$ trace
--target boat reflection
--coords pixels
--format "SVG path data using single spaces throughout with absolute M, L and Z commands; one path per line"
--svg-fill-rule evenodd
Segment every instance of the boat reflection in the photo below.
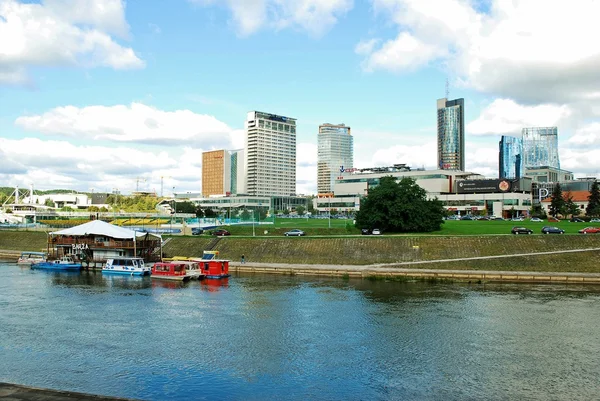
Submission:
M 177 289 L 184 288 L 189 286 L 189 281 L 177 281 L 163 280 L 151 279 L 151 284 L 152 288 L 156 288 Z
M 206 278 L 200 282 L 201 286 L 202 289 L 207 291 L 210 292 L 216 292 L 221 290 L 221 289 L 229 287 L 229 278 L 225 277 L 227 278 L 215 279 Z

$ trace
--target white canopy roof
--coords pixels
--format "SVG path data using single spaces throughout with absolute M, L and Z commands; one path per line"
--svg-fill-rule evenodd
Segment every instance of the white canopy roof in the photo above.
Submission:
M 143 232 L 137 232 L 133 230 L 113 225 L 100 220 L 95 220 L 83 224 L 59 231 L 51 232 L 52 235 L 68 235 L 73 236 L 96 235 L 103 235 L 111 238 L 122 239 L 133 239 L 134 237 L 139 238 L 148 235 L 161 238 L 159 235 Z

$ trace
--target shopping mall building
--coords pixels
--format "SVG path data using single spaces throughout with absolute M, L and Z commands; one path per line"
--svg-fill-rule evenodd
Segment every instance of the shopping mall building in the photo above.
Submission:
M 429 199 L 437 198 L 442 202 L 445 208 L 460 215 L 471 214 L 483 214 L 506 217 L 529 214 L 532 204 L 532 180 L 528 177 L 517 179 L 487 179 L 478 174 L 469 172 L 449 170 L 412 170 L 408 166 L 400 164 L 389 167 L 368 168 L 360 169 L 342 169 L 334 181 L 334 192 L 327 194 L 319 194 L 312 204 L 320 213 L 326 213 L 330 210 L 335 210 L 339 213 L 353 212 L 359 210 L 361 198 L 368 194 L 369 190 L 378 185 L 382 177 L 391 176 L 399 180 L 406 177 L 414 179 L 419 186 L 426 190 Z

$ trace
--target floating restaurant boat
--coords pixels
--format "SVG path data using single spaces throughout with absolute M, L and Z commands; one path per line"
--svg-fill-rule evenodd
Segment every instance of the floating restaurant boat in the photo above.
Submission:
M 108 259 L 105 265 L 102 269 L 102 273 L 114 274 L 135 275 L 141 275 L 139 276 L 148 275 L 151 273 L 151 269 L 149 266 L 145 266 L 143 259 L 138 257 L 122 257 L 116 258 Z
M 59 259 L 47 261 L 38 263 L 34 263 L 31 265 L 31 269 L 38 269 L 68 271 L 78 271 L 82 269 L 82 264 L 74 261 L 72 257 L 68 256 L 64 256 Z
M 229 271 L 229 260 L 222 259 L 218 259 L 219 251 L 204 251 L 202 259 L 195 259 L 194 261 L 198 262 L 204 274 L 207 279 L 218 279 L 225 278 L 230 276 Z
M 42 252 L 23 251 L 25 252 L 22 252 L 17 262 L 17 264 L 26 265 L 30 265 L 34 263 L 38 263 L 45 262 L 47 259 L 47 253 L 43 252 Z
M 191 276 L 187 274 L 186 268 L 186 264 L 181 261 L 174 261 L 170 262 L 160 262 L 154 263 L 151 273 L 151 277 L 157 279 L 171 280 L 184 281 L 190 280 Z

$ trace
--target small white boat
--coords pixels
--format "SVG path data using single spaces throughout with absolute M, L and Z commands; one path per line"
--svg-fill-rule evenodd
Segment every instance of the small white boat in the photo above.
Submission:
M 198 280 L 202 279 L 206 276 L 205 275 L 200 267 L 198 262 L 192 261 L 179 261 L 176 263 L 180 263 L 185 266 L 186 276 L 187 276 L 192 280 Z
M 26 265 L 30 265 L 34 263 L 38 263 L 45 262 L 47 259 L 47 253 L 43 252 L 42 252 L 23 251 L 25 252 L 22 252 L 17 262 L 17 264 Z
M 132 275 L 149 275 L 151 271 L 150 266 L 145 266 L 143 259 L 138 257 L 120 257 L 116 258 L 108 259 L 105 265 L 102 270 L 103 273 L 117 274 Z

